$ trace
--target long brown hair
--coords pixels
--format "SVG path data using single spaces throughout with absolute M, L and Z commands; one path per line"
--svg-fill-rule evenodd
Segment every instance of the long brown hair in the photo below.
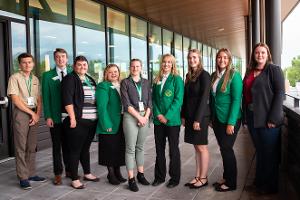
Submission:
M 178 73 L 176 65 L 176 61 L 175 57 L 171 54 L 164 54 L 162 57 L 160 64 L 160 67 L 159 72 L 157 76 L 154 81 L 154 83 L 157 83 L 162 80 L 163 76 L 163 69 L 162 71 L 163 65 L 163 60 L 168 57 L 169 58 L 171 58 L 172 65 L 171 74 L 174 75 L 178 75 Z
M 263 43 L 259 42 L 261 43 L 258 43 L 254 46 L 251 54 L 249 66 L 247 68 L 246 75 L 250 73 L 249 72 L 253 70 L 257 67 L 257 63 L 255 59 L 255 50 L 259 47 L 264 47 L 267 51 L 268 58 L 266 64 L 268 64 L 272 63 L 272 57 L 270 51 L 270 50 L 267 44 Z
M 120 81 L 120 71 L 119 67 L 115 64 L 108 64 L 105 68 L 103 74 L 103 81 L 108 81 L 108 74 L 107 73 L 110 68 L 115 67 L 118 69 L 119 74 L 118 81 Z
M 198 65 L 196 70 L 194 71 L 190 65 L 188 67 L 188 72 L 186 76 L 186 82 L 192 81 L 196 81 L 196 80 L 203 70 L 202 59 L 201 52 L 197 49 L 190 49 L 188 53 L 187 58 L 188 59 L 191 53 L 196 53 L 198 55 L 199 59 L 199 65 Z
M 217 79 L 217 77 L 219 70 L 218 62 L 217 60 L 219 56 L 220 53 L 223 52 L 228 56 L 228 61 L 229 59 L 228 65 L 226 67 L 224 75 L 224 79 L 221 87 L 221 91 L 224 92 L 225 92 L 227 84 L 231 76 L 234 71 L 235 70 L 231 68 L 232 62 L 232 55 L 228 48 L 222 48 L 217 52 L 215 62 L 216 63 L 215 68 L 216 71 L 214 73 L 212 79 L 212 87 Z

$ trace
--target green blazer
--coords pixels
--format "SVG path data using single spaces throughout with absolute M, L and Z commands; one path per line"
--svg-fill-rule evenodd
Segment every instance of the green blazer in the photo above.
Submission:
M 115 134 L 118 132 L 121 120 L 121 116 L 122 106 L 120 96 L 117 90 L 112 84 L 111 82 L 103 81 L 97 85 L 96 92 L 96 98 L 98 117 L 98 122 L 96 132 L 98 134 Z M 107 132 L 108 128 L 112 128 L 112 132 Z
M 55 68 L 43 73 L 42 80 L 42 94 L 43 104 L 44 118 L 46 119 L 51 118 L 54 122 L 55 123 L 61 123 L 61 106 L 62 108 L 61 101 L 61 83 L 58 77 L 58 75 L 56 71 L 56 68 Z M 72 72 L 73 71 L 71 67 L 67 67 L 67 72 L 68 74 Z
M 181 118 L 180 114 L 181 108 L 183 102 L 184 88 L 184 84 L 182 78 L 179 76 L 175 76 L 171 74 L 170 74 L 167 79 L 161 91 L 161 82 L 153 84 L 152 96 L 153 112 L 154 119 L 153 122 L 156 126 L 161 124 L 157 118 L 158 115 L 161 114 L 165 116 L 165 117 L 168 121 L 166 125 L 169 126 L 177 126 L 181 125 Z
M 234 126 L 239 118 L 241 117 L 241 110 L 242 88 L 243 88 L 242 79 L 240 73 L 236 71 L 232 70 L 231 76 L 230 79 L 227 84 L 225 92 L 221 92 L 221 88 L 224 78 L 224 76 L 221 78 L 217 86 L 216 93 L 214 93 L 212 89 L 211 92 L 211 109 L 213 112 L 213 116 L 217 117 L 217 118 L 221 123 L 233 125 Z

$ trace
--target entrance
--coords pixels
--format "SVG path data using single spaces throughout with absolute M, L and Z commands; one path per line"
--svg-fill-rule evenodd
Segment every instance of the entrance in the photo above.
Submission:
M 6 43 L 6 37 L 5 33 L 7 33 L 7 27 L 5 22 L 1 21 L 0 22 L 0 160 L 8 157 L 9 155 L 9 135 L 8 130 L 9 132 L 8 125 L 8 109 L 7 107 L 8 101 L 6 93 L 7 77 L 6 78 L 7 72 L 7 58 L 6 54 L 7 50 Z

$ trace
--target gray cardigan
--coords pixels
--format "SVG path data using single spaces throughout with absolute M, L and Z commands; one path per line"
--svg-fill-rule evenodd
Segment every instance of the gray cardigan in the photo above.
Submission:
M 280 67 L 273 64 L 268 64 L 264 69 L 259 76 L 256 77 L 253 84 L 251 89 L 252 97 L 253 108 L 254 118 L 254 128 L 261 128 L 266 127 L 268 122 L 270 122 L 278 126 L 282 124 L 283 120 L 283 101 L 285 93 L 284 77 L 282 71 Z
M 138 105 L 139 99 L 139 95 L 137 91 L 136 87 L 131 77 L 128 77 L 121 82 L 121 87 L 120 89 L 122 104 L 125 112 L 128 112 L 128 106 L 131 106 L 134 107 L 138 112 L 139 108 L 139 103 Z M 151 90 L 151 86 L 148 80 L 143 78 L 141 78 L 142 90 L 142 101 L 144 105 L 145 110 L 148 108 L 152 109 L 152 103 Z

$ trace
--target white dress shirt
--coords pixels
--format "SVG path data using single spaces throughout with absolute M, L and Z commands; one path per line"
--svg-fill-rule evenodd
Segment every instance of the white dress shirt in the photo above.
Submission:
M 217 87 L 220 80 L 224 74 L 226 70 L 225 69 L 221 72 L 217 71 L 216 74 L 217 72 L 217 78 L 214 83 L 212 89 L 213 89 L 213 93 L 216 93 Z
M 58 67 L 56 67 L 56 71 L 58 75 L 60 81 L 62 81 L 62 76 L 61 72 L 63 71 L 65 77 L 67 74 L 67 68 L 65 67 L 62 69 Z

